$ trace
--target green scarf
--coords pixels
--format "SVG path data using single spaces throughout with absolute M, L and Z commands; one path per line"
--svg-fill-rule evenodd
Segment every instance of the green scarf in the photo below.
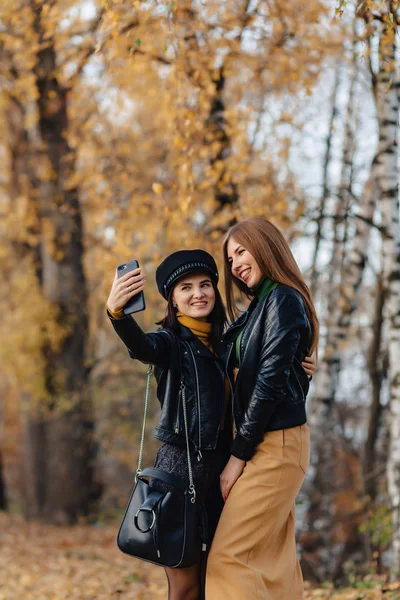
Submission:
M 267 278 L 263 278 L 259 284 L 254 288 L 253 287 L 252 291 L 257 293 L 256 294 L 258 301 L 259 302 L 265 298 L 269 293 L 271 291 L 276 288 L 279 284 Z

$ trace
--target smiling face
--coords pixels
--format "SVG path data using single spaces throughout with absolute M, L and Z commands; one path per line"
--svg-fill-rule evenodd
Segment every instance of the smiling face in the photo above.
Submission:
M 172 299 L 178 311 L 185 315 L 205 322 L 215 306 L 215 293 L 210 276 L 206 273 L 193 273 L 182 277 L 177 283 L 174 288 Z
M 263 274 L 254 257 L 245 247 L 237 242 L 233 236 L 228 240 L 227 247 L 227 255 L 231 270 L 233 276 L 243 282 L 249 289 L 253 288 L 259 284 L 263 276 Z

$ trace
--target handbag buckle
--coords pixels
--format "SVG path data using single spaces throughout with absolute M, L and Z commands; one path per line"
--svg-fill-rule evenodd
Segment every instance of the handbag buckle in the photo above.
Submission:
M 151 531 L 155 524 L 156 519 L 156 515 L 153 509 L 146 508 L 140 507 L 137 511 L 134 518 L 134 522 L 136 527 L 140 532 L 145 533 Z M 139 521 L 138 519 L 140 512 L 148 512 L 152 513 L 152 521 L 150 526 L 146 529 L 142 529 L 139 525 Z
M 196 492 L 195 488 L 193 484 L 192 484 L 190 485 L 189 486 L 189 494 L 193 497 L 191 498 L 191 502 L 193 505 L 196 501 Z

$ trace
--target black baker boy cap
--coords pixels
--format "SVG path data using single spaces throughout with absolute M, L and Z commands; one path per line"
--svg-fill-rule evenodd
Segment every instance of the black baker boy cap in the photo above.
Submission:
M 166 300 L 172 288 L 177 279 L 186 274 L 193 272 L 206 272 L 210 274 L 213 281 L 217 284 L 219 277 L 218 271 L 214 258 L 207 252 L 200 249 L 193 250 L 182 250 L 171 254 L 159 265 L 156 271 L 156 281 L 159 292 Z

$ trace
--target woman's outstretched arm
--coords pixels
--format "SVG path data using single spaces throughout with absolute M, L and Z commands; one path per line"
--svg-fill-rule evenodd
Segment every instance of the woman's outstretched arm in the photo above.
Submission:
M 130 299 L 144 290 L 145 284 L 145 277 L 142 269 L 139 268 L 119 278 L 115 275 L 111 290 L 107 302 L 107 312 L 114 329 L 126 346 L 131 357 L 140 361 L 165 367 L 168 363 L 171 349 L 172 337 L 163 330 L 159 330 L 153 333 L 146 334 L 131 316 L 125 316 L 123 312 L 123 308 Z

